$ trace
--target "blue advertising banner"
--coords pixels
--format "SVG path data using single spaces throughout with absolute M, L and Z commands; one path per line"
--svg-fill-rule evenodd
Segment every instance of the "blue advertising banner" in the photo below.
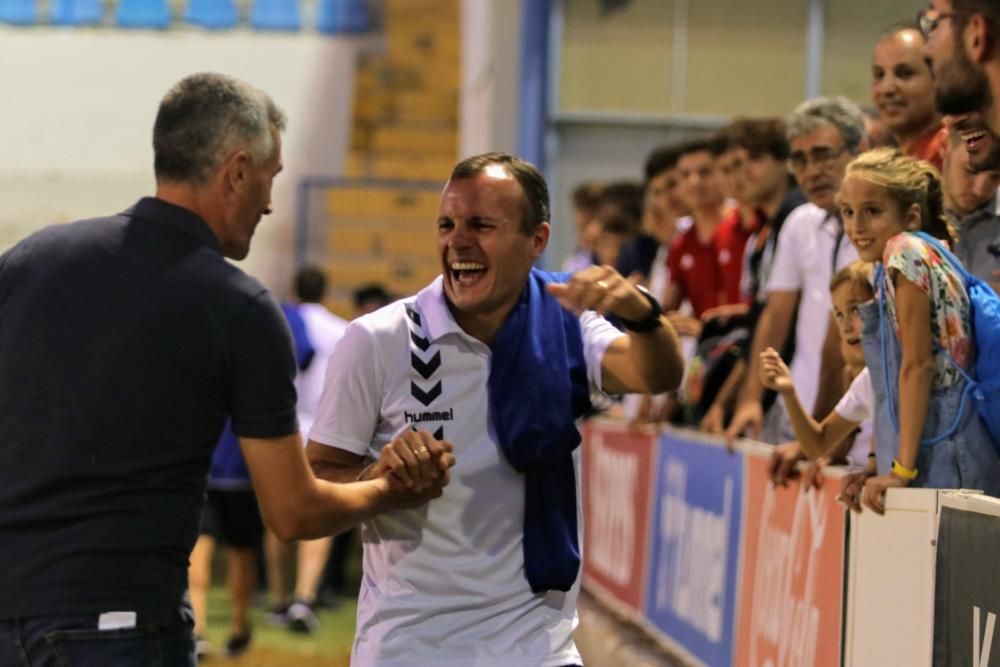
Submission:
M 646 597 L 646 615 L 659 630 L 710 667 L 728 667 L 732 664 L 734 645 L 734 623 L 744 479 L 743 456 L 674 432 L 664 432 L 660 442 L 657 480 L 654 492 L 654 510 L 649 585 Z

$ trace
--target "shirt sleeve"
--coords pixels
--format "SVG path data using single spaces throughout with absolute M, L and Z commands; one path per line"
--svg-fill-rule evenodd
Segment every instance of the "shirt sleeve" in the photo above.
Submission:
M 604 354 L 608 346 L 616 339 L 625 335 L 607 320 L 595 312 L 588 310 L 581 313 L 580 320 L 583 340 L 585 361 L 587 366 L 588 378 L 592 387 L 599 391 L 603 391 L 602 382 L 602 363 Z
M 325 383 L 309 437 L 312 441 L 361 455 L 366 454 L 377 429 L 380 417 L 381 393 L 381 373 L 373 333 L 360 323 L 354 322 L 349 325 L 331 353 L 326 371 Z
M 801 291 L 803 286 L 803 280 L 798 261 L 803 247 L 803 241 L 800 230 L 807 224 L 807 220 L 797 220 L 794 211 L 785 222 L 778 235 L 773 261 L 765 292 L 778 292 Z
M 295 377 L 296 367 L 291 336 L 288 326 L 280 309 L 268 292 L 261 292 L 247 303 L 235 317 L 230 328 L 230 369 L 232 430 L 238 436 L 257 438 L 275 438 L 297 433 Z
M 932 259 L 929 246 L 911 234 L 902 233 L 892 237 L 886 243 L 883 258 L 887 270 L 894 270 L 918 287 L 925 295 L 931 296 L 931 284 L 930 263 Z M 932 257 L 940 263 L 941 259 L 936 254 Z
M 873 417 L 874 411 L 874 396 L 868 368 L 865 368 L 852 382 L 848 390 L 834 409 L 842 418 L 852 422 L 860 423 Z

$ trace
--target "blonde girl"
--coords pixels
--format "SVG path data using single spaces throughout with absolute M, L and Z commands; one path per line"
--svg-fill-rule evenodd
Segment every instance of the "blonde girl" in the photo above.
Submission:
M 890 487 L 979 488 L 993 495 L 1000 495 L 1000 464 L 987 431 L 974 409 L 962 399 L 966 382 L 960 369 L 969 370 L 974 360 L 970 302 L 962 277 L 933 245 L 914 232 L 923 231 L 949 244 L 953 239 L 943 217 L 940 175 L 930 164 L 904 155 L 895 149 L 883 148 L 862 154 L 849 164 L 838 198 L 845 230 L 863 260 L 876 263 L 874 286 L 876 300 L 858 307 L 862 322 L 862 340 L 875 396 L 875 424 L 878 475 L 866 481 L 863 502 L 878 513 L 884 511 L 883 492 Z

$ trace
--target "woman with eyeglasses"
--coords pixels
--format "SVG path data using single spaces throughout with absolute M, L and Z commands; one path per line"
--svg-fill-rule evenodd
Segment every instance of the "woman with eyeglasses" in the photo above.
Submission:
M 941 166 L 941 119 L 935 108 L 935 88 L 932 73 L 923 56 L 924 38 L 919 28 L 914 25 L 897 25 L 886 31 L 875 44 L 872 60 L 872 92 L 873 102 L 883 123 L 891 132 L 899 148 L 910 156 L 930 162 L 940 170 Z

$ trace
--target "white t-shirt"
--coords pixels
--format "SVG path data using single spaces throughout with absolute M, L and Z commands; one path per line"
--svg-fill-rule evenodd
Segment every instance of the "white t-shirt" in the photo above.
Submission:
M 347 327 L 347 321 L 333 314 L 322 305 L 317 303 L 302 303 L 296 307 L 304 322 L 307 334 L 315 352 L 313 359 L 305 370 L 298 373 L 295 379 L 295 386 L 297 394 L 297 412 L 300 429 L 303 435 L 308 435 L 316 414 L 323 388 L 324 380 L 331 353 Z
M 874 434 L 873 421 L 875 401 L 868 368 L 866 368 L 855 377 L 847 391 L 834 409 L 842 418 L 859 424 L 860 431 L 848 456 L 852 462 L 859 465 L 866 465 L 871 446 Z
M 497 442 L 488 404 L 487 385 L 491 359 L 491 349 L 460 329 L 444 302 L 440 277 L 416 296 L 402 300 L 352 322 L 331 357 L 323 398 L 309 439 L 376 459 L 385 443 L 412 426 L 433 432 L 442 427 L 444 438 L 455 445 L 456 464 L 442 496 L 419 509 L 387 512 L 363 524 L 364 566 L 352 660 L 353 667 L 428 667 L 444 665 L 467 667 L 552 667 L 583 662 L 573 642 L 579 579 L 569 592 L 532 593 L 524 574 L 523 544 L 524 478 L 508 464 Z M 595 389 L 601 387 L 601 360 L 609 343 L 623 334 L 592 311 L 581 315 L 588 378 Z M 415 303 L 421 324 L 416 324 L 406 313 Z
M 840 234 L 841 223 L 822 209 L 810 203 L 806 203 L 791 212 L 781 229 L 766 289 L 767 293 L 798 291 L 800 296 L 795 332 L 796 348 L 790 371 L 803 405 L 811 414 L 816 401 L 822 360 L 822 351 L 832 308 L 829 285 L 834 272 L 858 259 L 857 251 L 845 235 Z

